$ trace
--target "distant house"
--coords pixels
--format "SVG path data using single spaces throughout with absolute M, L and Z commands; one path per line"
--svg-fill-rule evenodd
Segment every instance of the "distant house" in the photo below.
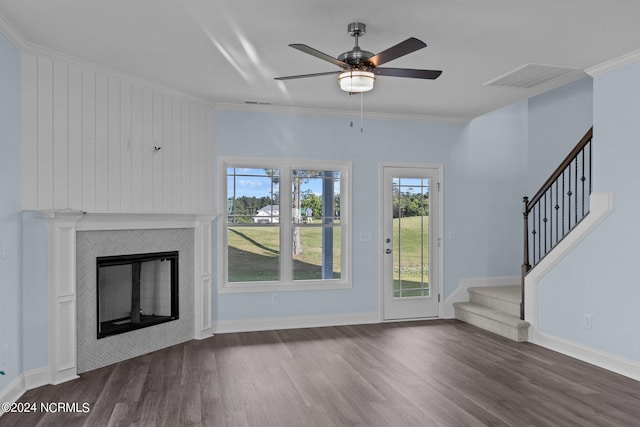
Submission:
M 258 210 L 253 218 L 253 223 L 279 223 L 279 205 L 268 205 L 263 207 Z

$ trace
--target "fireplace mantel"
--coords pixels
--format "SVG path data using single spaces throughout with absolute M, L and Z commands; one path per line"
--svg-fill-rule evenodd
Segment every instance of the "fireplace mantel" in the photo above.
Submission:
M 76 233 L 80 231 L 175 229 L 180 228 L 194 229 L 194 312 L 193 338 L 202 339 L 211 336 L 211 223 L 214 216 L 190 214 L 155 214 L 87 213 L 72 210 L 41 211 L 38 215 L 48 221 L 48 274 L 49 308 L 48 318 L 49 384 L 57 384 L 77 378 L 76 305 L 77 298 L 76 263 Z

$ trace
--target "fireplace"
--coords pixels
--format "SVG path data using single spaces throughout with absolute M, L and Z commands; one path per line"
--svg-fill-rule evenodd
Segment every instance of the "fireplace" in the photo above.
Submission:
M 97 271 L 97 335 L 98 339 L 179 319 L 178 292 L 179 288 L 178 261 L 179 252 L 174 251 L 151 253 L 96 257 Z
M 80 231 L 76 234 L 77 286 L 77 362 L 78 374 L 133 357 L 180 343 L 192 338 L 195 315 L 194 302 L 194 251 L 196 247 L 193 229 L 137 229 L 127 230 L 102 230 Z M 145 271 L 151 267 L 144 264 L 151 261 L 163 276 L 168 268 L 173 263 L 173 272 L 177 277 L 174 282 L 175 311 L 172 315 L 165 298 L 162 309 L 159 305 L 151 307 L 145 303 L 145 281 L 150 274 Z M 117 292 L 103 289 L 105 278 L 98 261 L 106 261 L 106 280 L 113 282 L 119 277 L 126 280 L 127 285 L 119 297 L 115 308 L 107 309 L 105 305 L 106 294 Z M 132 280 L 136 263 L 140 264 L 140 308 L 131 308 L 139 303 L 132 302 L 133 287 Z M 140 321 L 151 320 L 152 325 L 147 327 L 137 323 L 136 314 L 140 316 Z M 180 255 L 173 261 L 169 255 L 175 251 Z M 105 335 L 100 338 L 99 331 Z
M 212 270 L 211 257 L 212 217 L 204 215 L 178 214 L 85 213 L 80 211 L 63 210 L 41 212 L 33 216 L 33 221 L 22 222 L 26 230 L 47 240 L 48 275 L 47 280 L 47 324 L 40 328 L 30 327 L 29 331 L 47 334 L 46 346 L 34 346 L 36 339 L 24 344 L 46 359 L 46 366 L 24 377 L 28 389 L 47 384 L 57 384 L 77 378 L 79 373 L 85 372 L 181 343 L 194 338 L 201 339 L 211 336 L 211 284 Z M 147 254 L 168 253 L 174 251 L 178 252 L 174 270 L 178 276 L 176 296 L 180 313 L 174 313 L 176 319 L 129 332 L 97 338 L 98 285 L 97 259 L 125 254 Z M 46 222 L 46 227 L 41 226 L 43 218 Z

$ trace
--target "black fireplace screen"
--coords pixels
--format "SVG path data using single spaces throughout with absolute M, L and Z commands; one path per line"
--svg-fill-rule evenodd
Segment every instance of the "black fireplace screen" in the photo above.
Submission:
M 178 292 L 178 252 L 167 252 L 97 257 L 97 335 L 98 339 L 178 319 L 179 315 Z

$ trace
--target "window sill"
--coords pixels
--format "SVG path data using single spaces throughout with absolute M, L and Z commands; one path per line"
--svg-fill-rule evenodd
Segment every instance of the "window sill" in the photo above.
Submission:
M 279 292 L 294 291 L 309 291 L 328 290 L 349 289 L 353 288 L 351 284 L 343 281 L 334 281 L 321 283 L 317 282 L 289 283 L 276 284 L 267 282 L 245 283 L 227 284 L 218 287 L 218 294 L 237 293 Z

